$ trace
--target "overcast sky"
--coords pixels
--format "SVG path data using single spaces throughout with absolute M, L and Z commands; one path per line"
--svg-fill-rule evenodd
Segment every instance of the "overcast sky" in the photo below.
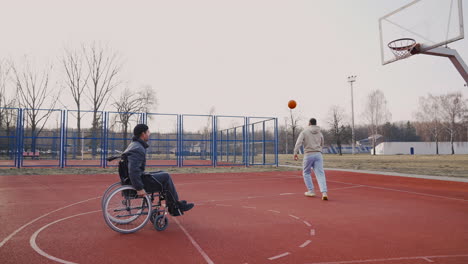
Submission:
M 351 113 L 350 92 L 347 76 L 357 75 L 354 94 L 356 124 L 365 122 L 362 115 L 367 95 L 373 90 L 380 89 L 385 94 L 393 121 L 413 120 L 420 96 L 460 91 L 467 99 L 468 91 L 461 77 L 447 58 L 420 55 L 385 66 L 381 66 L 378 18 L 411 1 L 405 0 L 313 0 L 295 1 L 253 0 L 125 1 L 82 0 L 78 1 L 55 0 L 27 1 L 18 0 L 12 1 L 0 0 L 0 23 L 1 27 L 0 58 L 17 60 L 25 55 L 33 57 L 37 65 L 54 64 L 53 84 L 58 88 L 63 80 L 58 60 L 65 46 L 78 48 L 82 43 L 101 42 L 120 53 L 124 62 L 124 70 L 120 77 L 128 88 L 136 89 L 144 85 L 152 85 L 158 100 L 157 113 L 207 114 L 212 106 L 219 115 L 273 116 L 279 118 L 282 125 L 288 112 L 287 103 L 291 98 L 298 102 L 297 113 L 304 117 L 304 124 L 309 117 L 317 117 L 323 126 L 331 105 L 341 105 L 350 118 Z M 462 40 L 449 45 L 468 59 L 468 40 Z M 70 96 L 62 96 L 63 103 L 74 109 Z M 113 95 L 117 98 L 120 91 L 115 91 Z M 465 4 L 463 16 L 467 17 Z

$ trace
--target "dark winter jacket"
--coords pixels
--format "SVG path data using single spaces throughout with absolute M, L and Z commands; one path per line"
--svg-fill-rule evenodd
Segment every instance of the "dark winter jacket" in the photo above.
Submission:
M 133 186 L 137 190 L 143 189 L 144 185 L 142 180 L 142 176 L 145 170 L 146 160 L 146 149 L 150 146 L 140 138 L 134 136 L 132 139 L 133 140 L 124 152 L 128 158 L 128 164 L 129 176 Z

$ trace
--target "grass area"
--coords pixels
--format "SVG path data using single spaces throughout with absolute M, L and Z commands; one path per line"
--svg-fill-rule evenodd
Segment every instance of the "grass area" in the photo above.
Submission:
M 374 155 L 365 154 L 349 155 L 324 154 L 324 168 L 333 168 L 374 171 L 393 172 L 423 175 L 443 176 L 462 177 L 468 177 L 468 155 Z M 302 166 L 302 160 L 294 161 L 291 155 L 279 155 L 280 164 Z
M 230 173 L 249 172 L 272 171 L 284 171 L 297 170 L 297 169 L 285 167 L 265 166 L 244 167 L 240 166 L 232 167 L 219 167 L 215 168 L 207 166 L 203 166 L 199 167 L 185 167 L 181 168 L 173 167 L 147 167 L 146 170 L 151 171 L 163 170 L 172 173 L 186 173 L 184 174 L 193 173 Z M 90 168 L 84 167 L 82 168 L 62 168 L 64 169 L 56 168 L 2 168 L 0 170 L 0 175 L 41 175 L 64 174 L 117 174 L 117 167 L 107 168 Z
M 374 156 L 368 154 L 346 155 L 341 156 L 332 154 L 324 154 L 325 168 L 332 168 L 377 171 L 439 176 L 468 177 L 468 155 L 381 155 Z M 4 168 L 0 169 L 0 175 L 39 175 L 62 174 L 112 174 L 117 173 L 117 168 L 84 168 L 66 168 L 62 169 L 54 168 Z M 173 173 L 218 173 L 241 172 L 276 171 L 301 170 L 297 168 L 284 167 L 264 166 L 240 167 L 186 167 L 182 168 L 170 167 L 147 167 L 147 171 L 160 170 L 164 170 Z M 287 155 L 281 154 L 278 161 L 282 165 L 289 165 L 302 166 L 302 160 L 294 161 L 292 155 Z

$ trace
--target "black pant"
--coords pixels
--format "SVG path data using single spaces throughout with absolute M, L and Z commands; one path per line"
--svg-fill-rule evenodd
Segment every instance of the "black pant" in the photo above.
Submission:
M 165 193 L 166 201 L 168 205 L 172 205 L 179 201 L 178 195 L 175 186 L 169 173 L 162 171 L 153 172 L 145 173 L 145 177 L 143 177 L 143 181 L 145 185 L 145 190 L 148 192 L 156 192 L 161 191 Z

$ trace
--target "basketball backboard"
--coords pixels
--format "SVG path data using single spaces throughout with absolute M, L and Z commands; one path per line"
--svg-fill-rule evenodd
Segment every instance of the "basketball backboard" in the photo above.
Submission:
M 411 56 L 413 54 L 407 54 L 404 56 L 395 55 L 395 47 L 393 50 L 388 47 L 397 44 L 403 46 L 413 42 L 407 40 L 414 40 L 419 53 L 440 47 L 444 47 L 448 44 L 464 38 L 462 0 L 415 0 L 400 8 L 393 11 L 379 19 L 381 58 L 383 65 Z M 395 43 L 394 40 L 406 40 Z

